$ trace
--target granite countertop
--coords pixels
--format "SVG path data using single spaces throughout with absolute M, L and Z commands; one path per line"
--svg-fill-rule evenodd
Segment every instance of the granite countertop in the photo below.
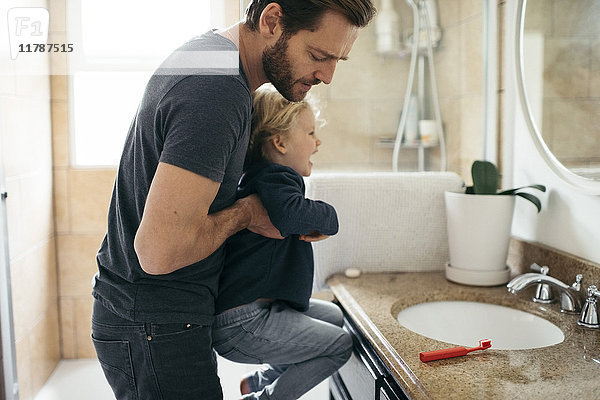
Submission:
M 354 280 L 341 275 L 335 275 L 327 281 L 333 294 L 355 321 L 362 332 L 373 345 L 377 352 L 412 399 L 529 399 L 568 398 L 600 399 L 600 330 L 583 329 L 576 324 L 578 316 L 560 313 L 557 304 L 549 305 L 536 304 L 530 300 L 532 292 L 528 290 L 518 295 L 510 295 L 504 286 L 487 288 L 464 286 L 447 281 L 443 272 L 420 272 L 412 273 L 363 274 Z M 493 348 L 466 356 L 424 363 L 419 360 L 419 352 L 446 348 L 455 346 L 419 335 L 401 326 L 395 316 L 403 309 L 414 304 L 444 300 L 461 300 L 486 302 L 521 309 L 546 319 L 558 326 L 564 332 L 565 338 L 562 343 L 545 348 L 522 350 L 497 350 Z

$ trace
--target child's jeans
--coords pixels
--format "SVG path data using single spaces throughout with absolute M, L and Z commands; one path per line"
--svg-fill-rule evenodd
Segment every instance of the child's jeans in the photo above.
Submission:
M 261 369 L 246 377 L 253 393 L 242 399 L 268 399 L 273 400 L 296 399 L 338 370 L 349 358 L 352 352 L 352 339 L 341 327 L 343 323 L 342 311 L 333 303 L 311 299 L 309 310 L 303 313 L 293 309 L 280 301 L 270 302 L 258 301 L 229 310 L 217 315 L 213 327 L 213 346 L 222 357 L 235 362 L 253 364 L 268 364 Z

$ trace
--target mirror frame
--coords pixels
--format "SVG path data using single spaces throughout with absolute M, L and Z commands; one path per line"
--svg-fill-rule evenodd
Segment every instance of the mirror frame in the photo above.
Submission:
M 515 36 L 515 47 L 516 76 L 518 95 L 524 116 L 529 132 L 537 150 L 551 170 L 563 180 L 572 186 L 579 189 L 585 193 L 595 195 L 600 195 L 600 181 L 597 181 L 579 176 L 572 172 L 561 163 L 551 151 L 546 144 L 536 123 L 533 119 L 531 107 L 526 92 L 524 83 L 523 54 L 521 45 L 523 36 L 525 15 L 525 9 L 527 5 L 527 0 L 518 0 L 517 7 L 516 29 Z

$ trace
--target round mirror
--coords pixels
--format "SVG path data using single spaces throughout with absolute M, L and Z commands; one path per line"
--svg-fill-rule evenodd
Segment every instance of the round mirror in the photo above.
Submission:
M 600 0 L 549 1 L 545 0 L 518 0 L 516 46 L 517 84 L 525 117 L 536 146 L 554 172 L 571 184 L 593 194 L 600 194 Z

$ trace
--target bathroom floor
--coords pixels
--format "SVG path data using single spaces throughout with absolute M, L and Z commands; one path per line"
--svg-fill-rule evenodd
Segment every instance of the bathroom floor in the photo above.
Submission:
M 107 400 L 114 399 L 112 392 L 105 380 L 100 365 L 96 359 L 79 359 L 75 360 L 61 360 L 55 370 L 34 400 Z M 218 358 L 219 372 L 224 394 L 224 400 L 234 400 L 239 399 L 239 380 L 242 375 L 253 370 L 256 366 L 233 363 L 220 357 Z M 300 400 L 328 400 L 328 382 L 324 381 L 312 390 L 304 395 Z

